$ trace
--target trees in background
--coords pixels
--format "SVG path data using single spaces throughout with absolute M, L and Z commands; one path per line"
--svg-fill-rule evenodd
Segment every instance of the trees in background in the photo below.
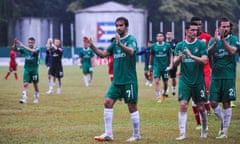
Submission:
M 240 17 L 239 13 L 240 11 L 240 0 L 221 1 L 217 0 L 210 0 L 212 1 L 204 0 L 193 1 L 191 0 L 147 0 L 114 0 L 117 2 L 122 3 L 128 5 L 133 5 L 134 7 L 147 9 L 148 13 L 148 20 L 153 22 L 153 31 L 159 31 L 159 21 L 173 21 L 178 22 L 182 20 L 189 20 L 193 16 L 200 16 L 205 20 L 214 21 L 218 18 L 223 17 L 227 17 L 236 25 Z M 109 0 L 47 0 L 1 0 L 0 3 L 0 46 L 6 46 L 11 45 L 13 37 L 15 22 L 17 18 L 24 17 L 39 17 L 46 18 L 44 17 L 56 18 L 65 25 L 69 25 L 69 24 L 74 22 L 74 12 L 79 9 L 103 3 Z M 64 33 L 66 39 L 70 39 L 70 34 L 66 30 Z M 233 31 L 236 33 L 237 31 L 237 27 L 234 27 Z M 65 45 L 69 45 L 67 42 Z

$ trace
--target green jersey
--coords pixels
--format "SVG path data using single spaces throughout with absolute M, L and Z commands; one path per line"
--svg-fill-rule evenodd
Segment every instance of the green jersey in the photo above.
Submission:
M 179 55 L 179 51 L 181 51 L 185 57 L 181 62 L 181 67 L 180 74 L 181 72 L 180 78 L 184 83 L 190 86 L 194 86 L 202 83 L 203 82 L 204 84 L 204 77 L 203 68 L 204 64 L 199 63 L 192 59 L 188 56 L 187 55 L 184 50 L 187 48 L 188 48 L 191 53 L 195 56 L 200 57 L 204 55 L 207 55 L 205 42 L 201 41 L 196 39 L 194 42 L 190 43 L 186 41 L 187 40 L 178 43 L 175 50 L 175 56 L 177 56 Z
M 134 49 L 134 54 L 132 55 L 130 55 L 125 52 L 117 45 L 116 41 L 115 39 L 107 50 L 110 54 L 111 55 L 113 55 L 114 60 L 113 65 L 113 69 L 114 77 L 113 84 L 120 85 L 128 84 L 133 83 L 137 83 L 136 63 L 136 53 L 138 48 L 137 47 L 137 43 L 136 38 L 130 35 L 128 35 L 126 36 L 121 38 L 121 43 L 130 48 Z
M 86 49 L 84 48 L 80 51 L 79 56 L 82 60 L 82 65 L 85 66 L 92 66 L 91 61 L 91 59 L 94 55 L 93 51 L 89 48 Z
M 170 62 L 170 57 L 172 50 L 171 52 L 171 47 L 169 43 L 165 42 L 164 42 L 161 44 L 160 44 L 157 42 L 153 44 L 151 48 L 151 55 L 153 55 L 153 69 L 159 71 L 165 71 L 165 69 L 169 66 Z
M 24 48 L 19 48 L 19 51 L 23 54 L 25 58 L 25 62 L 24 67 L 26 69 L 37 69 L 39 64 L 39 49 L 37 48 L 34 49 L 37 50 L 33 53 L 29 51 Z
M 215 48 L 214 52 L 212 56 L 212 79 L 235 79 L 236 77 L 236 62 L 235 55 L 230 55 L 228 51 L 225 48 L 222 42 L 222 40 L 219 40 Z M 231 35 L 230 35 L 225 38 L 228 43 L 230 46 L 237 47 L 237 38 Z M 215 39 L 216 38 L 212 38 L 210 39 L 208 47 L 209 47 L 214 43 Z

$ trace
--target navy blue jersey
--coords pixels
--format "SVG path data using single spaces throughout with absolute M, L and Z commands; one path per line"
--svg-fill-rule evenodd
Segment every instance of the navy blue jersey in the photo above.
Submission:
M 151 49 L 149 48 L 144 48 L 144 49 L 138 52 L 137 51 L 137 55 L 144 55 L 145 59 L 145 65 L 149 65 L 149 58 L 151 53 Z

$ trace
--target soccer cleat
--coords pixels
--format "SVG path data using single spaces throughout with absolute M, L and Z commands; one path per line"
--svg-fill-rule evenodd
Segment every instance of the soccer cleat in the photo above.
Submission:
M 22 97 L 23 98 L 19 100 L 19 103 L 23 104 L 27 103 L 27 97 L 26 92 L 23 92 Z
M 177 140 L 184 140 L 186 138 L 185 134 L 180 134 L 180 136 L 175 139 Z
M 34 99 L 33 103 L 36 104 L 38 103 L 38 99 Z
M 27 103 L 27 100 L 22 98 L 23 99 L 20 99 L 19 103 L 23 104 Z
M 49 90 L 45 93 L 48 94 L 53 94 L 53 90 Z
M 236 103 L 235 105 L 233 101 L 231 101 L 231 107 L 234 108 L 236 107 Z
M 94 139 L 100 141 L 112 141 L 113 140 L 113 136 L 109 136 L 104 133 L 105 134 L 103 134 L 99 136 L 95 136 Z
M 150 84 L 147 86 L 152 87 L 152 83 L 148 83 Z
M 200 138 L 207 138 L 207 131 L 201 130 L 201 133 Z
M 227 132 L 226 128 L 224 133 L 224 128 L 223 130 L 219 130 L 218 135 L 216 138 L 217 139 L 222 139 L 227 138 L 226 130 Z
M 8 77 L 3 78 L 6 80 L 8 80 Z
M 146 81 L 145 84 L 145 86 L 149 86 L 150 82 L 148 81 Z
M 216 137 L 216 139 L 223 139 L 227 138 L 227 134 L 226 136 L 223 132 L 222 134 Z
M 197 130 L 201 130 L 203 128 L 201 127 L 203 126 L 199 125 L 194 129 Z
M 163 95 L 157 102 L 160 103 L 164 102 L 166 97 L 166 96 Z
M 38 103 L 39 95 L 39 93 L 38 93 L 34 95 L 34 99 L 33 103 L 36 104 Z
M 61 92 L 61 88 L 58 88 L 57 90 L 57 94 L 60 94 Z
M 142 138 L 139 136 L 131 136 L 128 140 L 127 138 L 127 142 L 134 142 L 140 140 Z

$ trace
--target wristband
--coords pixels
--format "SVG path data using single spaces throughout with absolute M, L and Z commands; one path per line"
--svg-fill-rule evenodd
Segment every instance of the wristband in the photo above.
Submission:
M 152 65 L 148 65 L 148 69 L 151 69 L 152 67 Z

